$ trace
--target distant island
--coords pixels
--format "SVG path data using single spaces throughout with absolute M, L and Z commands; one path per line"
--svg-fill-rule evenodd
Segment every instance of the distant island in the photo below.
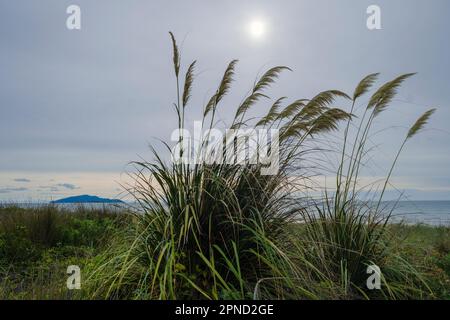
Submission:
M 53 204 L 85 203 L 101 203 L 114 204 L 125 203 L 121 200 L 117 199 L 112 199 L 102 198 L 95 196 L 85 195 L 82 195 L 78 196 L 73 196 L 49 202 Z

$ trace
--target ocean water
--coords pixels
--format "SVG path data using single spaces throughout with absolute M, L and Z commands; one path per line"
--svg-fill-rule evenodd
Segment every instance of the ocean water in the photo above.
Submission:
M 450 226 L 450 201 L 402 201 L 397 203 L 391 202 L 385 202 L 386 208 L 388 209 L 392 209 L 392 222 L 403 222 L 409 224 L 418 224 L 420 223 L 437 226 Z
M 408 224 L 424 224 L 436 226 L 450 226 L 450 201 L 402 201 L 398 202 L 382 202 L 383 213 L 392 211 L 391 222 L 395 223 L 402 222 Z M 81 206 L 87 208 L 101 209 L 103 208 L 119 212 L 135 204 L 105 204 L 88 203 L 84 204 L 57 204 L 59 207 L 70 210 L 75 210 Z M 39 204 L 22 204 L 19 206 L 28 207 L 33 207 L 45 205 L 43 202 Z

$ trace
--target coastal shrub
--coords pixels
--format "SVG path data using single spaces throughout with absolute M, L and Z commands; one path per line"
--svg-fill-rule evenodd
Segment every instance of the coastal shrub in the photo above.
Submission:
M 116 219 L 118 213 L 93 210 L 80 208 L 75 211 L 68 211 L 52 206 L 43 205 L 32 208 L 27 208 L 16 206 L 0 206 L 0 259 L 3 265 L 30 265 L 41 258 L 42 253 L 48 248 L 71 246 L 83 246 L 100 247 L 106 243 L 108 238 L 118 226 L 123 224 L 127 217 L 126 212 L 121 213 L 121 217 Z
M 21 207 L 16 205 L 0 205 L 0 299 L 68 299 L 75 298 L 75 293 L 67 289 L 66 285 L 67 275 L 66 271 L 69 265 L 78 265 L 84 270 L 109 244 L 110 237 L 128 222 L 128 215 L 126 209 L 120 212 L 120 216 L 114 211 L 79 208 L 72 210 L 50 206 Z

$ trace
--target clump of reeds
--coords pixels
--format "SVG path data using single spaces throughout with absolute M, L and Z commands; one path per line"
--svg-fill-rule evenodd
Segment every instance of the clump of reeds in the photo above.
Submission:
M 283 276 L 288 283 L 292 275 L 286 278 L 286 271 L 294 274 L 293 265 L 283 248 L 287 240 L 286 229 L 299 215 L 301 208 L 293 206 L 289 191 L 292 187 L 288 179 L 294 160 L 300 158 L 304 141 L 315 135 L 335 129 L 338 122 L 349 117 L 348 113 L 328 106 L 334 99 L 346 95 L 338 91 L 327 91 L 310 100 L 297 100 L 282 108 L 282 99 L 276 100 L 265 116 L 252 126 L 276 128 L 280 130 L 280 165 L 277 175 L 261 175 L 262 164 L 236 164 L 232 165 L 220 163 L 206 164 L 165 163 L 157 152 L 153 162 L 136 162 L 135 185 L 129 190 L 139 204 L 143 214 L 137 216 L 130 245 L 122 255 L 123 259 L 112 259 L 115 270 L 106 287 L 100 285 L 96 291 L 110 297 L 131 294 L 125 287 L 133 287 L 132 296 L 151 298 L 204 298 L 211 299 L 252 297 L 255 285 L 262 278 Z M 268 98 L 265 91 L 287 67 L 279 66 L 267 71 L 254 85 L 249 94 L 237 108 L 230 128 L 237 129 L 252 125 L 245 114 L 261 99 Z M 188 108 L 194 77 L 195 61 L 187 69 L 184 84 L 180 84 L 180 55 L 175 39 L 171 33 L 177 99 L 175 106 L 180 132 L 185 126 L 185 113 Z M 238 60 L 233 60 L 227 67 L 217 89 L 204 108 L 203 122 L 213 129 L 220 103 L 230 90 Z M 207 142 L 201 141 L 202 149 L 207 149 Z
M 237 108 L 231 128 L 271 128 L 279 130 L 280 160 L 278 173 L 271 175 L 261 175 L 262 164 L 188 164 L 181 162 L 165 162 L 163 156 L 154 151 L 154 160 L 135 162 L 134 184 L 127 188 L 140 206 L 134 222 L 118 239 L 107 254 L 103 255 L 88 279 L 93 297 L 110 298 L 163 299 L 203 299 L 288 298 L 301 299 L 370 297 L 363 286 L 365 270 L 368 264 L 377 264 L 386 269 L 393 257 L 386 242 L 385 227 L 389 217 L 380 216 L 379 206 L 367 208 L 358 201 L 357 192 L 361 162 L 373 120 L 387 107 L 401 83 L 411 75 L 404 75 L 384 85 L 372 96 L 363 116 L 351 152 L 348 157 L 348 133 L 350 125 L 355 118 L 353 114 L 356 100 L 369 90 L 378 74 L 368 76 L 359 84 L 352 97 L 338 90 L 323 91 L 311 99 L 298 99 L 284 106 L 285 97 L 275 100 L 265 115 L 257 119 L 247 117 L 248 112 L 258 101 L 268 98 L 266 90 L 287 67 L 279 66 L 267 71 L 254 85 L 249 94 Z M 338 130 L 341 122 L 346 123 L 345 138 L 337 179 L 337 189 L 332 197 L 312 207 L 310 199 L 300 199 L 302 179 L 309 179 L 300 162 L 311 149 L 308 142 L 316 140 L 318 136 Z M 188 67 L 182 84 L 180 52 L 174 36 L 170 34 L 173 47 L 173 61 L 176 83 L 176 98 L 175 107 L 180 135 L 178 143 L 183 142 L 182 130 L 185 126 L 185 114 L 188 109 L 195 75 L 195 61 Z M 416 275 L 407 263 L 383 273 L 385 286 L 378 296 L 396 298 L 412 286 Z M 231 89 L 237 60 L 229 63 L 215 92 L 204 107 L 202 122 L 213 129 L 221 102 Z M 345 99 L 352 102 L 350 113 L 331 106 L 336 99 Z M 421 129 L 433 111 L 420 118 L 407 136 L 407 140 Z M 201 141 L 201 150 L 208 150 L 208 141 Z M 391 168 L 383 192 L 392 172 Z M 180 155 L 188 151 L 179 149 Z
M 419 297 L 428 287 L 417 271 L 397 254 L 393 252 L 386 226 L 389 222 L 392 210 L 387 212 L 381 204 L 387 187 L 400 154 L 406 143 L 422 129 L 436 109 L 431 109 L 423 114 L 412 126 L 406 135 L 385 178 L 380 193 L 372 192 L 377 199 L 367 201 L 359 194 L 362 188 L 359 179 L 364 159 L 370 151 L 367 144 L 373 122 L 389 105 L 401 84 L 414 74 L 404 74 L 380 87 L 371 97 L 356 127 L 356 132 L 353 143 L 349 132 L 353 119 L 349 119 L 345 127 L 344 138 L 336 180 L 336 190 L 330 194 L 326 192 L 323 200 L 316 206 L 316 210 L 303 212 L 306 223 L 304 237 L 310 247 L 308 258 L 314 264 L 320 266 L 320 270 L 340 284 L 345 294 L 350 297 L 362 296 L 366 298 L 371 296 L 388 298 L 409 297 Z M 353 95 L 350 113 L 354 114 L 354 108 L 358 98 L 368 92 L 377 78 L 379 74 L 370 74 L 359 83 Z M 369 291 L 366 283 L 368 277 L 367 267 L 374 265 L 380 267 L 383 282 L 382 290 Z

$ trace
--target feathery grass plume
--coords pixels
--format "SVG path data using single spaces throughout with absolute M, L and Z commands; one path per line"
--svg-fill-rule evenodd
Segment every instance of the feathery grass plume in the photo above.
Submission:
M 308 102 L 307 106 L 317 106 L 321 108 L 325 108 L 335 101 L 336 98 L 342 98 L 350 100 L 352 99 L 345 93 L 341 91 L 337 90 L 328 90 L 320 93 Z
M 243 116 L 250 108 L 253 105 L 257 102 L 262 98 L 269 98 L 268 96 L 263 94 L 259 92 L 254 92 L 244 100 L 244 101 L 238 108 L 234 119 L 236 120 L 241 116 Z
M 405 80 L 415 75 L 417 73 L 407 73 L 409 74 L 404 74 L 398 77 L 393 80 L 388 82 L 378 89 L 378 90 L 371 98 L 367 107 L 369 109 L 373 108 L 373 117 L 375 117 L 385 110 L 385 109 L 395 96 L 397 92 L 397 90 Z
M 216 103 L 219 103 L 223 97 L 227 94 L 230 88 L 233 79 L 235 67 L 238 62 L 238 60 L 232 60 L 229 64 L 225 72 L 221 82 L 218 90 L 217 93 Z
M 372 86 L 374 82 L 375 82 L 379 75 L 379 73 L 374 73 L 367 76 L 362 80 L 360 82 L 357 86 L 354 92 L 353 96 L 353 100 L 355 100 L 366 93 Z
M 177 45 L 176 40 L 172 32 L 169 32 L 172 41 L 173 49 L 173 61 L 175 73 L 176 77 L 178 78 L 180 66 L 180 59 L 179 50 Z
M 366 93 L 372 86 L 378 77 L 380 73 L 373 73 L 363 78 L 358 84 L 354 91 L 353 97 L 353 101 L 349 113 L 352 114 L 354 110 L 355 104 L 357 99 Z M 339 189 L 343 178 L 342 169 L 343 171 L 344 159 L 346 152 L 348 133 L 352 119 L 350 117 L 347 122 L 347 125 L 344 132 L 344 139 L 343 146 L 341 154 L 341 160 L 339 168 L 337 174 L 337 188 Z M 353 157 L 354 149 L 353 147 L 351 157 Z M 359 131 L 355 139 L 357 140 L 359 135 Z M 363 120 L 365 116 L 364 113 Z
M 421 116 L 417 120 L 408 132 L 401 146 L 398 151 L 389 171 L 379 198 L 376 209 L 378 209 L 380 205 L 384 195 L 386 189 L 398 160 L 398 159 L 406 144 L 409 139 L 410 139 L 423 129 L 426 124 L 431 116 L 437 109 L 434 108 L 427 111 Z
M 286 119 L 290 118 L 299 112 L 301 108 L 305 106 L 306 99 L 301 99 L 297 100 L 287 106 L 283 110 L 279 115 L 278 119 Z
M 281 103 L 287 98 L 285 97 L 281 97 L 274 102 L 271 107 L 267 114 L 261 120 L 257 122 L 256 127 L 263 126 L 264 126 L 275 120 L 279 115 L 279 110 L 281 106 Z
M 259 92 L 265 89 L 275 82 L 281 72 L 284 70 L 292 71 L 291 69 L 285 66 L 278 66 L 270 69 L 264 74 L 256 84 L 253 89 L 253 93 Z
M 307 122 L 297 121 L 295 122 L 291 122 L 281 127 L 280 132 L 280 141 L 284 142 L 290 138 L 297 137 L 301 139 L 301 137 L 304 137 L 306 132 L 308 132 L 308 131 L 311 126 L 310 122 Z
M 329 109 L 329 107 L 325 105 L 320 105 L 313 103 L 309 102 L 311 103 L 308 103 L 292 118 L 291 122 L 296 122 L 301 121 L 306 122 L 311 121 L 318 117 L 319 116 L 324 112 Z
M 210 97 L 210 98 L 204 109 L 203 118 L 207 118 L 206 117 L 213 109 L 216 102 L 217 94 L 217 92 Z
M 360 171 L 362 158 L 365 153 L 365 147 L 374 119 L 385 110 L 396 94 L 398 89 L 406 79 L 412 77 L 416 73 L 407 73 L 399 76 L 393 80 L 386 83 L 379 88 L 371 97 L 360 121 L 354 142 L 350 158 L 356 161 L 350 161 L 346 177 L 345 190 L 343 193 L 344 198 L 347 197 L 347 193 L 351 190 L 355 191 L 356 187 L 356 182 Z M 372 111 L 370 114 L 369 118 L 365 123 L 366 115 L 371 109 Z M 343 176 L 341 167 L 341 173 L 339 174 L 338 181 L 342 180 Z M 346 142 L 348 130 L 346 130 L 344 139 Z M 345 153 L 345 145 L 342 151 L 342 157 Z M 354 181 L 354 184 L 346 183 L 349 181 Z M 340 188 L 340 181 L 337 187 Z
M 213 111 L 222 98 L 227 94 L 230 88 L 233 79 L 235 67 L 238 61 L 239 60 L 232 60 L 227 67 L 225 71 L 221 81 L 219 87 L 214 95 L 210 99 L 205 108 L 204 113 L 205 118 L 209 113 L 209 112 Z
M 347 120 L 351 119 L 351 115 L 341 109 L 337 108 L 333 108 L 326 111 L 317 118 L 313 122 L 312 128 L 309 130 L 309 134 L 323 133 L 336 130 L 338 129 L 338 124 L 340 121 Z
M 330 116 L 340 116 L 336 119 L 336 123 L 344 119 L 339 112 L 339 115 L 335 110 L 324 115 L 329 110 L 329 105 L 334 102 L 336 98 L 341 97 L 347 99 L 351 99 L 348 95 L 341 91 L 337 90 L 328 90 L 318 94 L 310 100 L 298 100 L 284 110 L 285 119 L 287 119 L 294 113 L 293 110 L 299 110 L 297 114 L 289 121 L 281 127 L 280 132 L 281 140 L 286 140 L 294 136 L 301 137 L 302 140 L 309 135 L 315 134 L 323 130 L 324 133 L 330 130 L 330 125 L 333 125 Z M 307 101 L 306 105 L 303 103 Z
M 232 128 L 236 128 L 238 123 L 242 123 L 246 112 L 261 98 L 269 98 L 260 92 L 268 88 L 271 84 L 275 82 L 279 75 L 283 70 L 293 71 L 289 68 L 284 66 L 278 66 L 270 69 L 260 78 L 254 86 L 252 92 L 237 109 L 233 122 Z M 240 120 L 238 119 L 240 116 Z
M 429 119 L 434 113 L 437 110 L 434 108 L 427 111 L 420 117 L 418 119 L 415 124 L 411 127 L 407 135 L 407 139 L 409 139 L 413 137 L 415 135 L 421 130 L 422 130 L 424 126 L 425 126 Z
M 196 61 L 195 61 L 193 62 L 192 62 L 188 69 L 187 74 L 186 72 L 184 87 L 182 100 L 183 104 L 183 108 L 187 105 L 189 100 L 191 96 L 191 93 L 194 76 L 194 68 L 195 70 Z
M 348 95 L 341 91 L 337 90 L 327 90 L 329 91 L 324 91 L 318 94 L 310 100 L 298 100 L 286 108 L 282 113 L 285 119 L 289 118 L 294 114 L 296 115 L 281 129 L 286 132 L 292 126 L 298 126 L 299 122 L 306 123 L 320 116 L 324 112 L 328 110 L 330 104 L 334 102 L 336 98 L 341 97 L 347 99 L 351 99 Z M 295 114 L 296 109 L 299 113 Z M 303 103 L 307 102 L 306 105 Z
M 309 121 L 317 117 L 327 110 L 330 104 L 334 102 L 337 97 L 341 97 L 347 99 L 351 99 L 348 95 L 343 92 L 336 90 L 328 90 L 318 94 L 310 100 L 304 105 L 305 100 L 298 100 L 291 105 L 286 108 L 282 113 L 286 118 L 290 117 L 295 109 L 300 111 L 294 116 L 290 122 L 286 127 L 299 122 L 300 120 L 304 122 Z

